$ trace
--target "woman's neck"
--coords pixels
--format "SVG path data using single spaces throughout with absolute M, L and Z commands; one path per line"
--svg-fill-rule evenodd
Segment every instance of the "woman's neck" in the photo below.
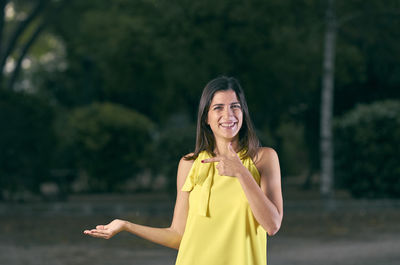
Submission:
M 218 155 L 228 155 L 230 151 L 228 148 L 229 144 L 232 143 L 233 150 L 235 150 L 235 152 L 238 152 L 239 146 L 238 139 L 229 139 L 231 140 L 224 139 L 220 139 L 222 140 L 217 140 L 215 144 L 216 144 L 216 147 L 214 152 Z

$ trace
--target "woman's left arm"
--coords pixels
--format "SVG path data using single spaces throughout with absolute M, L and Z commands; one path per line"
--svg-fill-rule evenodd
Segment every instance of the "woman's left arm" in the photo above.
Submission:
M 259 172 L 261 177 L 259 186 L 249 171 L 244 167 L 245 170 L 240 170 L 236 175 L 241 185 L 248 200 L 251 209 L 257 221 L 267 232 L 271 236 L 277 233 L 280 228 L 283 216 L 283 203 L 281 185 L 281 176 L 278 156 L 274 149 L 270 148 L 260 148 L 255 164 Z

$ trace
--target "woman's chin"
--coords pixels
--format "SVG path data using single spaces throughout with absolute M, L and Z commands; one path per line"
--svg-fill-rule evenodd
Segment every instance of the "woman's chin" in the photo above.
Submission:
M 236 139 L 238 135 L 238 131 L 234 131 L 236 132 L 227 132 L 218 134 L 218 135 L 217 139 L 218 138 L 231 141 Z

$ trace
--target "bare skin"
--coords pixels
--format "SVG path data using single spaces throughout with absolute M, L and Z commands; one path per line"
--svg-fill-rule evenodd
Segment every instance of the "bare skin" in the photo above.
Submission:
M 279 230 L 283 215 L 283 205 L 279 161 L 276 152 L 270 148 L 260 148 L 255 163 L 261 177 L 260 187 L 256 182 L 249 171 L 241 162 L 236 152 L 239 143 L 238 134 L 243 122 L 243 115 L 239 101 L 234 91 L 228 90 L 215 93 L 209 109 L 207 121 L 213 132 L 216 143 L 215 152 L 218 156 L 201 161 L 205 163 L 217 163 L 219 174 L 238 178 L 240 183 L 249 202 L 250 207 L 258 223 L 266 230 L 269 235 L 273 235 Z M 189 192 L 180 191 L 191 168 L 193 161 L 187 161 L 182 158 L 179 163 L 177 177 L 177 197 L 175 205 L 173 219 L 170 227 L 164 228 L 155 228 L 136 224 L 126 221 L 117 219 L 106 225 L 99 225 L 94 229 L 83 231 L 87 235 L 99 238 L 109 239 L 121 231 L 126 231 L 158 244 L 172 248 L 178 249 L 185 229 L 189 206 L 188 202 Z

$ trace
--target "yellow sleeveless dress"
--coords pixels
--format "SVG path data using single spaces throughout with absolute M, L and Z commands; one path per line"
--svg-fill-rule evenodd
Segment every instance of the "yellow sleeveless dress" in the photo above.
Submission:
M 176 265 L 266 265 L 266 259 L 267 236 L 266 232 L 256 220 L 251 210 L 247 199 L 237 178 L 228 176 L 220 176 L 215 166 L 216 163 L 201 163 L 201 160 L 212 157 L 204 150 L 194 162 L 181 191 L 189 191 L 189 211 L 186 226 L 177 257 Z M 241 161 L 251 174 L 260 186 L 260 175 L 251 158 L 247 157 Z

